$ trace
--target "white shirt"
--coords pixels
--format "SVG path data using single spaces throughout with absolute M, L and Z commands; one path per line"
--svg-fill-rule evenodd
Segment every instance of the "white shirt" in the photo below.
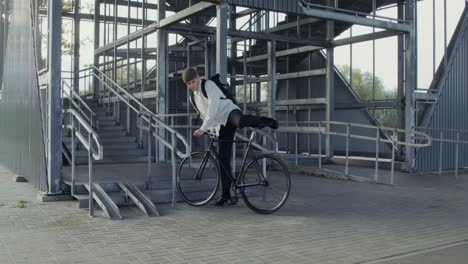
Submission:
M 194 97 L 195 103 L 200 113 L 201 118 L 203 119 L 203 125 L 199 128 L 204 131 L 208 131 L 212 129 L 212 128 L 216 128 L 216 132 L 219 133 L 220 125 L 226 125 L 227 120 L 232 110 L 241 109 L 236 105 L 229 99 L 225 98 L 224 93 L 220 89 L 213 81 L 209 80 L 205 81 L 205 89 L 208 99 L 203 95 L 202 88 L 202 79 L 199 82 L 198 90 L 194 92 Z

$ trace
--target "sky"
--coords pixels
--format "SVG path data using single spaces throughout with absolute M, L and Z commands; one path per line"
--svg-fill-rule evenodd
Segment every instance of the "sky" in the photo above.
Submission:
M 433 70 L 433 0 L 424 0 L 418 2 L 418 88 L 428 88 L 432 80 Z M 377 77 L 381 78 L 386 89 L 396 89 L 397 83 L 397 37 L 391 37 L 375 41 L 375 73 Z M 362 43 L 354 44 L 352 48 L 353 50 L 353 68 L 358 68 L 364 71 L 373 72 L 373 46 L 372 41 Z M 444 53 L 444 0 L 435 0 L 436 8 L 435 17 L 436 25 L 435 32 L 436 36 L 435 63 L 437 67 Z M 447 42 L 449 42 L 455 28 L 465 5 L 465 0 L 447 0 Z M 81 30 L 81 38 L 90 39 L 89 44 L 81 46 L 81 59 L 80 63 L 82 68 L 85 64 L 91 64 L 93 60 L 93 45 L 92 41 L 93 37 L 93 22 L 82 23 Z M 335 48 L 335 64 L 338 65 L 350 64 L 350 45 Z M 372 32 L 372 28 L 361 26 L 352 26 L 352 35 L 355 36 Z M 397 17 L 397 12 L 396 8 L 389 8 L 376 13 L 381 16 Z M 93 4 L 94 0 L 82 0 L 82 12 L 93 12 L 87 7 Z M 71 58 L 65 55 L 63 58 L 64 69 L 71 66 Z M 126 33 L 126 27 L 119 28 L 118 37 L 123 37 Z M 350 36 L 350 29 L 335 38 L 345 38 Z M 119 14 L 126 14 L 127 10 L 125 6 L 118 9 Z M 155 18 L 155 14 L 148 14 L 149 19 Z M 67 24 L 71 27 L 71 22 L 63 22 Z M 132 12 L 132 16 L 136 16 L 136 12 Z M 176 41 L 172 37 L 170 41 Z M 240 20 L 238 24 L 243 24 Z M 150 42 L 148 46 L 152 46 Z

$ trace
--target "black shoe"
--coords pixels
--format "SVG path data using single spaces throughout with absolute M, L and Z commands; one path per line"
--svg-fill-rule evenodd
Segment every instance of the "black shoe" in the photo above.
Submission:
M 217 206 L 223 206 L 226 202 L 229 205 L 236 205 L 238 201 L 238 199 L 236 197 L 232 198 L 228 198 L 220 197 L 215 203 L 214 205 Z
M 277 129 L 279 126 L 278 122 L 275 120 L 271 118 L 265 117 L 260 118 L 262 119 L 262 125 L 259 127 L 262 128 L 266 126 L 267 126 L 273 129 Z

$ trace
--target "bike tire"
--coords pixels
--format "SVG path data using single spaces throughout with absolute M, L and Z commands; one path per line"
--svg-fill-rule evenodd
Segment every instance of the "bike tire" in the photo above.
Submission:
M 178 191 L 182 199 L 191 206 L 201 206 L 205 205 L 211 201 L 215 195 L 219 187 L 220 180 L 219 167 L 217 162 L 210 154 L 204 163 L 205 167 L 200 172 L 199 179 L 194 179 L 198 169 L 202 169 L 201 167 L 205 153 L 201 152 L 192 152 L 190 156 L 183 159 L 177 170 L 176 183 Z M 190 164 L 190 160 L 192 160 L 192 164 Z
M 244 201 L 247 206 L 254 211 L 260 214 L 270 214 L 280 209 L 285 203 L 289 196 L 291 184 L 290 175 L 286 165 L 284 163 L 280 158 L 272 154 L 263 154 L 254 157 L 246 166 L 242 173 L 239 188 Z

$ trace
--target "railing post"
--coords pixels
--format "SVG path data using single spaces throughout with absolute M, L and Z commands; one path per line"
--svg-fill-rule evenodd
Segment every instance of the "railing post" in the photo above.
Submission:
M 176 181 L 176 141 L 175 132 L 173 132 L 171 133 L 172 147 L 171 156 L 172 176 L 172 206 L 173 208 L 175 207 L 176 197 L 175 199 Z
M 89 145 L 88 154 L 88 162 L 89 182 L 89 198 L 88 196 L 89 202 L 89 216 L 94 216 L 94 210 L 93 191 L 93 171 L 92 167 L 93 163 L 92 158 L 92 152 L 91 137 L 91 133 L 89 133 L 88 136 L 88 147 Z
M 458 181 L 458 174 L 459 158 L 459 150 L 460 136 L 460 132 L 457 132 L 456 142 L 455 159 L 455 177 Z
M 350 123 L 346 124 L 346 160 L 345 171 L 345 175 L 349 175 L 349 149 L 350 131 Z
M 159 159 L 158 144 L 158 139 L 155 135 L 154 139 L 155 153 L 155 163 L 159 163 Z M 158 129 L 158 128 L 156 126 L 155 131 L 156 134 Z
M 131 126 L 130 122 L 131 118 L 130 106 L 127 105 L 127 109 L 126 113 L 127 119 L 126 117 L 127 122 L 126 127 L 126 131 L 127 135 L 130 135 L 131 133 Z
M 376 153 L 376 159 L 375 166 L 374 181 L 377 182 L 378 180 L 378 174 L 379 158 L 379 154 L 380 136 L 380 132 L 378 126 L 376 129 L 376 143 L 375 147 Z
M 318 137 L 318 145 L 319 161 L 318 159 L 319 169 L 323 168 L 322 167 L 322 160 L 321 147 L 322 149 L 321 142 L 321 125 L 319 122 L 318 126 L 319 130 Z
M 151 177 L 151 128 L 152 118 L 150 115 L 149 117 L 148 129 L 147 134 L 147 143 L 148 155 L 147 174 L 147 179 L 148 177 L 147 183 L 147 187 L 148 191 L 150 189 Z
M 295 165 L 298 166 L 298 134 L 296 131 L 295 136 Z M 297 124 L 296 122 L 296 126 L 297 128 Z
M 71 154 L 72 158 L 71 171 L 72 169 L 71 176 L 71 194 L 74 195 L 75 193 L 75 148 L 74 133 L 75 135 L 74 126 L 74 118 L 72 114 L 70 112 L 71 124 Z
M 192 150 L 192 118 L 193 117 L 189 116 L 189 120 L 188 135 L 189 145 Z M 187 153 L 190 154 L 192 153 Z
M 109 81 L 106 77 L 106 81 L 107 85 L 106 87 L 107 91 L 107 115 L 110 116 L 110 90 L 108 86 L 109 86 Z
M 443 156 L 442 158 L 443 152 L 443 133 L 441 130 L 440 134 L 440 138 L 439 147 L 440 145 L 439 154 L 439 176 L 442 176 L 442 168 Z
M 231 174 L 234 178 L 235 177 L 236 161 L 236 144 L 235 142 L 233 143 L 232 158 Z M 234 139 L 235 141 L 235 136 Z
M 395 129 L 393 130 L 392 145 L 392 153 L 391 170 L 391 183 L 393 186 L 394 182 L 394 174 L 395 156 L 395 149 L 397 145 L 397 136 L 398 138 L 397 130 Z

